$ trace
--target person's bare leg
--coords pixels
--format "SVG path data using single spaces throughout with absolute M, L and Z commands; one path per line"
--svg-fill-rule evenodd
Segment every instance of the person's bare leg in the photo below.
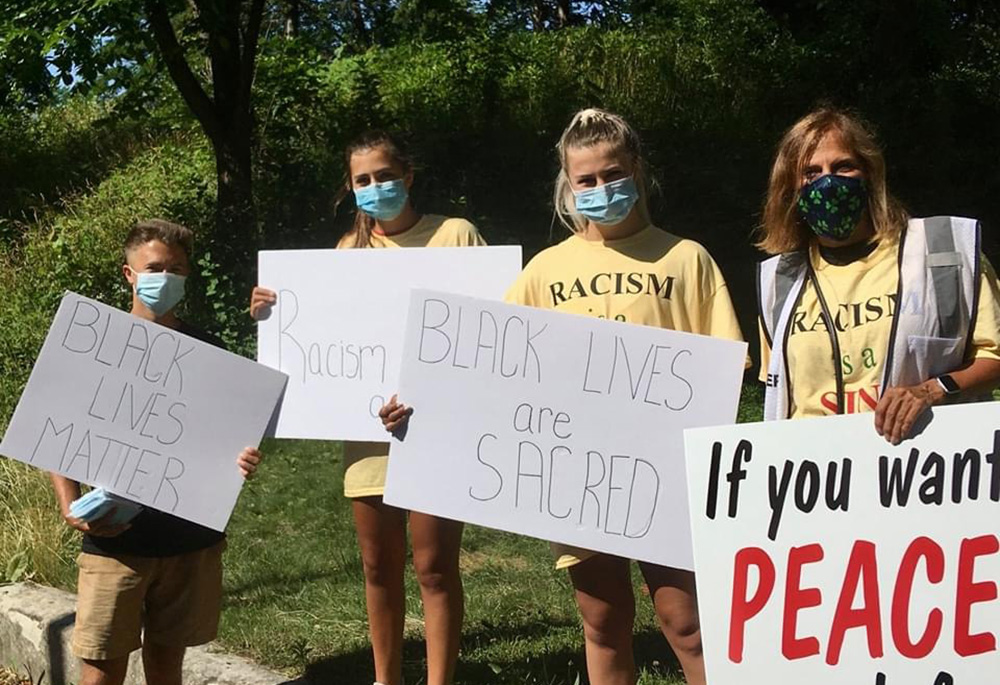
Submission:
M 427 685 L 450 685 L 453 679 L 459 651 L 464 609 L 463 585 L 459 569 L 459 554 L 463 529 L 462 523 L 414 512 L 409 515 L 414 567 L 421 592 L 424 610 L 428 674 Z
M 370 635 L 373 651 L 376 681 L 389 685 L 402 685 L 402 660 L 403 626 L 405 614 L 405 596 L 403 577 L 406 559 L 406 516 L 404 511 L 384 504 L 380 496 L 352 499 L 352 506 L 364 570 L 366 601 Z
M 79 685 L 123 685 L 126 676 L 128 664 L 128 656 L 107 660 L 93 660 L 85 659 L 81 660 L 81 671 Z
M 146 685 L 182 685 L 182 667 L 186 647 L 166 646 L 147 642 L 143 644 L 142 655 L 146 681 Z
M 646 580 L 661 629 L 678 659 L 689 685 L 705 685 L 706 679 L 696 595 L 695 577 L 692 572 L 642 563 L 640 567 Z
M 569 568 L 569 572 L 575 591 L 575 598 L 584 624 L 585 650 L 588 675 L 591 685 L 634 685 L 636 679 L 632 634 L 635 616 L 635 603 L 628 560 L 604 554 L 599 554 Z

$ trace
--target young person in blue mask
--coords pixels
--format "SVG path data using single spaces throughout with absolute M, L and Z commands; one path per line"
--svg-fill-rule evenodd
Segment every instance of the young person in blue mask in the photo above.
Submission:
M 405 608 L 404 575 L 408 518 L 413 552 L 413 562 L 424 605 L 428 685 L 446 685 L 452 681 L 458 653 L 463 613 L 463 592 L 458 563 L 463 526 L 456 522 L 388 506 L 382 501 L 389 443 L 345 442 L 344 447 L 345 472 L 344 493 L 351 501 L 363 563 L 370 635 L 373 648 L 376 684 L 399 685 L 402 681 L 402 655 Z M 486 244 L 475 227 L 465 219 L 418 213 L 408 195 L 414 180 L 414 164 L 398 140 L 386 133 L 375 131 L 366 134 L 348 146 L 345 160 L 348 172 L 342 194 L 353 194 L 358 208 L 352 229 L 338 242 L 337 249 L 477 246 Z M 260 319 L 276 301 L 275 292 L 257 287 L 251 297 L 251 315 Z
M 783 137 L 772 169 L 759 246 L 773 257 L 762 263 L 758 272 L 762 350 L 761 380 L 766 383 L 765 420 L 873 412 L 875 430 L 894 445 L 909 436 L 919 418 L 933 405 L 976 398 L 1000 384 L 1000 289 L 994 269 L 981 253 L 979 221 L 957 217 L 911 218 L 888 190 L 884 158 L 872 132 L 856 115 L 831 108 L 819 108 L 796 122 Z
M 599 109 L 578 111 L 563 134 L 557 148 L 561 169 L 555 183 L 554 203 L 557 214 L 574 235 L 534 256 L 507 294 L 508 301 L 524 305 L 738 340 L 743 338 L 722 274 L 706 250 L 698 243 L 670 234 L 650 224 L 640 138 L 622 117 Z M 634 685 L 636 676 L 632 642 L 635 605 L 629 560 L 601 553 L 554 544 L 558 569 L 568 569 L 583 622 L 589 681 L 595 685 Z M 676 654 L 689 684 L 704 685 L 705 677 L 693 573 L 640 562 L 663 633 Z M 383 411 L 383 422 L 388 430 L 398 430 L 409 415 L 409 407 L 394 403 Z
M 70 504 L 82 494 L 79 483 L 53 473 L 51 479 L 62 514 L 69 525 L 83 533 L 82 552 L 78 558 L 79 571 L 76 621 L 72 643 L 73 654 L 82 660 L 80 685 L 120 685 L 125 681 L 130 653 L 141 648 L 146 683 L 150 685 L 180 685 L 185 648 L 209 642 L 215 638 L 221 609 L 224 534 L 146 507 L 128 524 L 116 525 L 114 510 L 89 524 L 70 515 Z M 131 314 L 220 347 L 222 342 L 178 319 L 175 309 L 184 296 L 194 241 L 189 229 L 163 220 L 148 220 L 133 226 L 125 241 L 123 275 L 133 290 Z M 235 465 L 246 479 L 252 476 L 261 460 L 258 449 L 247 447 L 237 458 Z

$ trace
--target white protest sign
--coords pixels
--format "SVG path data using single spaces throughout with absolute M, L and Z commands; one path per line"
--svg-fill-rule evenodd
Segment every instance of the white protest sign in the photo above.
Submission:
M 384 501 L 400 507 L 590 549 L 681 568 L 693 569 L 684 478 L 682 428 L 735 420 L 747 344 L 667 330 L 417 290 L 411 297 L 399 398 L 415 409 L 403 440 L 392 440 Z
M 771 685 L 775 683 L 807 683 L 814 685 L 984 685 L 998 683 L 1000 615 L 997 587 L 1000 577 L 1000 403 L 933 409 L 933 418 L 921 434 L 894 447 L 876 434 L 872 414 L 697 429 L 685 433 L 701 625 L 709 681 L 714 685 Z
M 243 482 L 235 462 L 243 447 L 258 445 L 286 382 L 285 375 L 180 333 L 70 292 L 65 294 L 0 447 L 0 454 L 42 469 L 109 490 L 128 499 L 220 531 L 224 530 Z
M 277 437 L 366 441 L 384 441 L 388 439 L 377 413 L 398 389 L 399 366 L 410 287 L 423 287 L 500 300 L 522 268 L 520 246 L 487 247 L 263 251 L 259 253 L 259 284 L 276 292 L 279 298 L 269 317 L 258 324 L 258 361 L 288 374 L 289 381 L 274 430 Z

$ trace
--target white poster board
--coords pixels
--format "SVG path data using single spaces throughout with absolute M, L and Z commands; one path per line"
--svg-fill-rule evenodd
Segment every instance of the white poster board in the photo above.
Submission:
M 871 414 L 689 430 L 685 434 L 700 612 L 708 681 L 715 685 L 771 685 L 778 682 L 817 685 L 992 685 L 1000 681 L 1000 603 L 996 594 L 1000 575 L 1000 403 L 934 409 L 932 420 L 921 434 L 894 447 L 876 434 Z
M 99 486 L 128 499 L 220 531 L 224 530 L 243 482 L 235 461 L 244 447 L 258 445 L 286 382 L 285 375 L 180 333 L 70 292 L 63 298 L 0 447 L 0 455 L 95 486 Z
M 398 389 L 399 363 L 410 287 L 426 287 L 499 301 L 522 269 L 520 246 L 493 246 L 487 247 L 261 251 L 259 255 L 259 285 L 275 291 L 279 297 L 268 318 L 258 323 L 258 361 L 288 374 L 289 382 L 274 429 L 276 437 L 364 441 L 384 441 L 388 438 L 378 418 L 378 411 Z
M 396 506 L 626 557 L 682 568 L 692 568 L 683 461 L 682 428 L 735 420 L 747 344 L 661 329 L 418 290 L 411 299 L 400 387 L 401 401 L 415 408 L 405 437 L 392 440 L 384 501 Z

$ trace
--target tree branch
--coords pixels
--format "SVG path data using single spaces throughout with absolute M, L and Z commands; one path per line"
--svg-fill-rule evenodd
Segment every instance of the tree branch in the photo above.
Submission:
M 176 36 L 167 10 L 163 2 L 155 0 L 144 0 L 143 4 L 154 38 L 171 77 L 185 101 L 209 138 L 214 142 L 218 137 L 220 128 L 214 104 L 192 71 Z

